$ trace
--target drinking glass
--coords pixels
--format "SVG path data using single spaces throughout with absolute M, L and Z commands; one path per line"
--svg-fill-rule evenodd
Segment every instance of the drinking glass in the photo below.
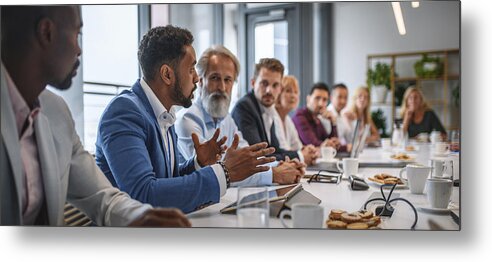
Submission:
M 459 152 L 460 150 L 460 131 L 458 130 L 452 130 L 450 136 L 450 151 L 453 152 Z
M 268 187 L 239 187 L 238 190 L 237 211 L 237 215 L 238 227 L 245 228 L 268 228 L 269 224 L 269 202 Z

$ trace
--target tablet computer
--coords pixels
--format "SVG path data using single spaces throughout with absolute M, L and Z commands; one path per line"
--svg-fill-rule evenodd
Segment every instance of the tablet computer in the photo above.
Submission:
M 293 185 L 281 188 L 273 189 L 268 191 L 269 199 L 269 203 L 278 202 L 276 201 L 286 200 L 290 198 L 297 193 L 302 190 L 302 184 Z M 237 201 L 220 210 L 221 213 L 228 214 L 232 214 L 236 212 L 237 208 Z M 259 195 L 258 193 L 252 194 L 245 197 L 245 206 L 249 203 L 254 204 L 259 201 Z

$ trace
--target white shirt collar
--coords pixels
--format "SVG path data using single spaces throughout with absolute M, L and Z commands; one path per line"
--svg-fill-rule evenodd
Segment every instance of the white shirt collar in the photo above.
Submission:
M 160 101 L 147 83 L 141 77 L 140 82 L 141 86 L 149 101 L 154 112 L 156 118 L 158 122 L 168 128 L 173 125 L 176 120 L 176 112 L 179 106 L 173 105 L 169 111 L 169 112 Z

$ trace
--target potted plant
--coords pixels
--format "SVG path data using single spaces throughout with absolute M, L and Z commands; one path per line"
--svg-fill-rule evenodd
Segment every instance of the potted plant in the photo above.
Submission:
M 383 111 L 380 109 L 377 110 L 372 112 L 371 111 L 371 116 L 374 123 L 376 127 L 377 128 L 381 138 L 388 138 L 389 136 L 390 135 L 386 134 L 386 118 L 384 115 Z
M 374 70 L 370 68 L 367 72 L 367 84 L 371 91 L 371 97 L 373 102 L 378 103 L 383 103 L 385 100 L 386 94 L 390 87 L 390 78 L 391 70 L 388 64 L 378 62 L 375 66 Z
M 443 64 L 440 58 L 438 57 L 430 57 L 426 54 L 424 54 L 421 60 L 417 61 L 414 65 L 415 72 L 418 77 L 425 78 L 436 78 L 441 76 L 443 72 Z

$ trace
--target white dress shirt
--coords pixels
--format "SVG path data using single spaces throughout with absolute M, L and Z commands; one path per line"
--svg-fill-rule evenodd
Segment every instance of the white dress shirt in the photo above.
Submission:
M 296 151 L 301 150 L 303 145 L 301 141 L 300 140 L 297 130 L 290 116 L 288 114 L 285 118 L 284 122 L 281 122 L 282 126 L 282 128 L 280 128 L 276 129 L 277 137 L 279 138 L 280 146 L 282 148 L 286 150 L 292 151 Z
M 350 123 L 348 123 L 346 119 L 342 116 L 341 112 L 339 113 L 331 103 L 329 106 L 328 104 L 327 110 L 331 112 L 336 116 L 337 128 L 337 133 L 341 144 L 344 145 L 351 143 L 352 139 L 353 132 Z
M 234 135 L 237 134 L 239 137 L 238 149 L 249 146 L 248 142 L 244 139 L 242 135 L 230 114 L 227 114 L 223 119 L 214 119 L 206 111 L 203 106 L 203 100 L 199 97 L 192 105 L 191 107 L 181 110 L 177 114 L 177 120 L 175 126 L 178 137 L 178 147 L 180 152 L 185 158 L 189 158 L 195 156 L 195 150 L 191 136 L 192 132 L 196 134 L 202 143 L 212 138 L 217 128 L 220 128 L 220 132 L 219 139 L 225 136 L 227 137 L 225 144 L 228 148 L 231 147 Z M 273 181 L 273 172 L 271 168 L 269 170 L 257 173 L 241 181 L 231 183 L 231 187 L 236 186 L 260 186 L 271 185 Z M 270 167 L 276 167 L 279 163 L 276 161 L 264 165 Z
M 260 103 L 262 102 L 257 100 L 260 107 L 262 113 L 262 117 L 265 128 L 265 130 L 269 144 L 271 144 L 271 128 L 273 123 L 275 123 L 275 134 L 279 143 L 279 148 L 289 151 L 296 151 L 300 161 L 304 163 L 304 157 L 302 153 L 301 149 L 294 150 L 290 150 L 290 143 L 284 131 L 283 132 L 284 125 L 274 105 L 267 108 Z M 295 130 L 295 125 L 294 128 Z

